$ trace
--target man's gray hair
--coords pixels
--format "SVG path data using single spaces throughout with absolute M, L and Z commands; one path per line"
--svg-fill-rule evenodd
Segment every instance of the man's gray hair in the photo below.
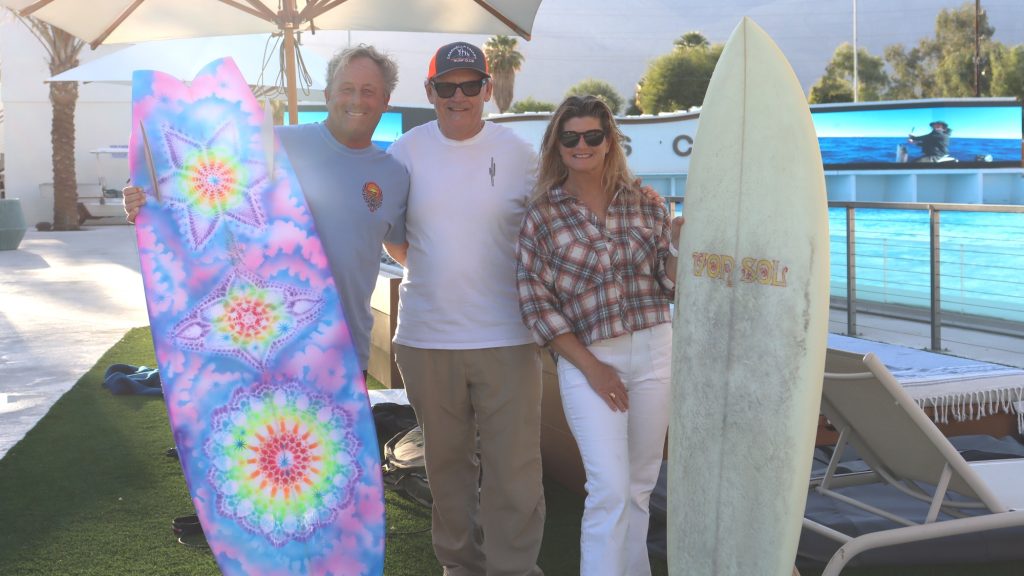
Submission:
M 355 47 L 351 47 L 338 52 L 328 61 L 327 72 L 327 85 L 329 91 L 333 83 L 336 72 L 344 68 L 356 58 L 368 58 L 378 66 L 384 79 L 386 93 L 390 95 L 397 86 L 398 78 L 398 66 L 390 57 L 369 45 L 361 44 Z

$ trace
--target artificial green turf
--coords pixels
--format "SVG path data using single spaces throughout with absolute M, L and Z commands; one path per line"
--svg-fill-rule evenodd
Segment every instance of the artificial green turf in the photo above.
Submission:
M 112 576 L 124 575 L 179 576 L 220 574 L 201 538 L 188 539 L 192 546 L 180 544 L 170 529 L 170 519 L 194 512 L 177 459 L 163 455 L 173 444 L 162 397 L 112 396 L 101 385 L 105 367 L 115 363 L 156 366 L 148 327 L 132 330 L 103 357 L 0 462 L 0 517 L 5 522 L 0 530 L 0 575 L 22 576 L 83 575 Z M 386 576 L 420 576 L 441 574 L 430 544 L 430 511 L 389 491 L 386 495 L 388 530 L 385 569 Z M 583 498 L 548 480 L 545 484 L 547 515 L 539 564 L 548 576 L 570 576 L 579 573 L 579 532 Z M 1017 576 L 1024 574 L 1024 563 L 1014 563 L 939 567 L 853 568 L 843 571 L 844 576 L 956 576 L 966 575 Z M 667 575 L 666 563 L 652 559 L 653 576 Z M 804 576 L 816 576 L 821 570 L 803 570 Z
M 217 574 L 215 563 L 207 550 L 178 545 L 169 526 L 172 518 L 193 512 L 178 461 L 163 454 L 173 444 L 162 397 L 113 396 L 100 386 L 106 366 L 115 363 L 156 366 L 149 330 L 133 329 L 100 360 L 0 462 L 0 516 L 5 522 L 0 534 L 0 575 L 100 574 L 105 575 L 165 574 L 170 575 Z
M 173 444 L 162 397 L 113 396 L 101 386 L 106 367 L 115 363 L 156 366 L 149 328 L 133 329 L 102 358 L 0 462 L 0 518 L 4 518 L 4 528 L 0 529 L 0 575 L 145 575 L 160 576 L 215 575 L 220 572 L 200 537 L 186 540 L 196 546 L 181 545 L 170 529 L 171 519 L 194 512 L 177 459 L 163 455 Z M 430 510 L 389 491 L 386 495 L 388 529 L 385 568 L 387 576 L 419 576 L 441 573 L 430 544 Z M 578 545 L 581 498 L 557 485 L 547 486 L 549 520 L 541 561 L 548 574 L 578 573 Z

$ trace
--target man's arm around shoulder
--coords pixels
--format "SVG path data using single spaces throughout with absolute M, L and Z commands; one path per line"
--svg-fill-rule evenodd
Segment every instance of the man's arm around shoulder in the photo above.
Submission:
M 398 243 L 389 243 L 385 242 L 384 247 L 389 256 L 405 268 L 406 264 L 406 258 L 409 245 L 408 242 Z

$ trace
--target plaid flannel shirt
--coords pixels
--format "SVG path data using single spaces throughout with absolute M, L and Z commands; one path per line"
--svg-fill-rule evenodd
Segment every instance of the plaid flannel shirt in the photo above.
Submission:
M 521 230 L 518 245 L 517 280 L 521 315 L 539 345 L 545 345 L 558 335 L 572 332 L 586 345 L 671 321 L 669 303 L 674 300 L 675 280 L 668 277 L 665 268 L 671 237 L 668 211 L 663 199 L 651 189 L 635 186 L 618 191 L 610 203 L 604 225 L 598 223 L 596 215 L 574 197 L 557 188 L 535 199 L 530 205 Z

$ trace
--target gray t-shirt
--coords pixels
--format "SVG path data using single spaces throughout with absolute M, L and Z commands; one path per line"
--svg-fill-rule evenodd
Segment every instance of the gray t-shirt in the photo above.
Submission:
M 400 163 L 376 146 L 360 149 L 351 149 L 339 143 L 323 123 L 291 126 L 283 126 L 276 129 L 297 177 L 316 224 L 317 231 L 325 250 L 338 290 L 346 320 L 357 351 L 360 367 L 365 370 L 368 364 L 373 318 L 369 301 L 379 272 L 382 242 L 405 243 L 405 217 L 409 186 L 408 172 Z

